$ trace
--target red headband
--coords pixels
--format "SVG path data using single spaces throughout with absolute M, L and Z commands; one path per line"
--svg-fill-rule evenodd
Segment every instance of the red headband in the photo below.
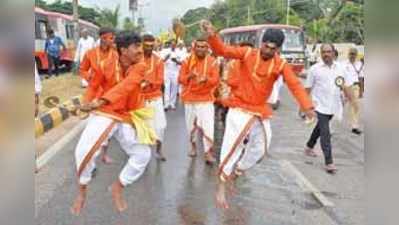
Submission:
M 103 34 L 100 36 L 100 38 L 105 39 L 110 39 L 114 37 L 114 34 L 111 32 Z

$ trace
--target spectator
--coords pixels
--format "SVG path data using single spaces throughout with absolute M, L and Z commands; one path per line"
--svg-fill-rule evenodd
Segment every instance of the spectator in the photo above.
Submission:
M 81 33 L 81 37 L 77 45 L 74 61 L 77 69 L 78 68 L 79 68 L 80 63 L 83 59 L 84 56 L 87 51 L 95 47 L 95 42 L 94 38 L 90 36 L 87 29 L 83 29 Z M 81 85 L 82 87 L 86 87 L 88 86 L 88 82 L 83 78 L 81 78 Z
M 363 89 L 364 85 L 363 63 L 357 60 L 358 52 L 356 48 L 351 48 L 348 55 L 348 59 L 344 65 L 347 72 L 352 78 L 355 83 L 351 86 L 353 94 L 353 98 L 350 104 L 350 121 L 352 128 L 352 133 L 359 135 L 363 132 L 359 128 L 360 109 L 359 102 L 359 98 L 361 98 L 363 94 L 361 90 Z
M 322 44 L 320 50 L 322 61 L 313 65 L 310 69 L 305 85 L 306 89 L 311 95 L 316 107 L 315 110 L 317 114 L 317 123 L 307 143 L 306 142 L 305 154 L 312 157 L 317 157 L 317 153 L 313 150 L 319 138 L 325 161 L 326 171 L 330 173 L 335 173 L 337 169 L 333 162 L 331 141 L 330 122 L 334 115 L 340 119 L 342 116 L 343 100 L 341 97 L 341 92 L 343 91 L 346 97 L 351 101 L 351 93 L 350 88 L 353 83 L 352 77 L 347 73 L 343 66 L 335 61 L 337 52 L 332 44 Z
M 51 28 L 48 32 L 48 38 L 46 39 L 45 46 L 45 52 L 47 53 L 48 61 L 48 75 L 51 77 L 53 73 L 53 66 L 54 66 L 55 73 L 57 77 L 59 74 L 60 57 L 61 51 L 61 46 L 65 51 L 66 49 L 65 45 L 63 42 L 60 37 L 59 37 L 55 35 L 53 30 Z

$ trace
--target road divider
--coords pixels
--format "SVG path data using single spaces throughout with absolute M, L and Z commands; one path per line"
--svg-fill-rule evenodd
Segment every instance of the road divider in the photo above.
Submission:
M 80 95 L 81 96 L 76 96 L 62 104 L 62 107 L 57 107 L 52 109 L 40 116 L 40 117 L 35 119 L 35 136 L 36 138 L 41 136 L 45 133 L 54 128 L 60 125 L 60 124 L 71 116 L 70 113 L 67 108 L 71 106 L 80 106 L 82 101 L 82 96 Z

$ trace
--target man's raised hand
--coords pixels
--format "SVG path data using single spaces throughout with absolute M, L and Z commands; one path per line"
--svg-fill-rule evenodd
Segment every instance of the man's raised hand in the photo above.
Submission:
M 209 36 L 211 36 L 215 34 L 216 33 L 216 29 L 215 29 L 210 21 L 206 20 L 201 20 L 200 24 L 200 28 L 202 32 Z

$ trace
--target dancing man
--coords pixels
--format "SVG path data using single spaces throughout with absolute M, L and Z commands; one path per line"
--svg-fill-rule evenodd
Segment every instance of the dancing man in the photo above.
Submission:
M 154 53 L 155 42 L 155 38 L 151 35 L 144 35 L 143 40 L 144 60 L 147 66 L 147 71 L 145 77 L 149 82 L 147 88 L 143 89 L 143 94 L 145 99 L 145 103 L 146 107 L 152 107 L 154 110 L 154 118 L 149 122 L 155 131 L 157 136 L 156 151 L 156 157 L 162 161 L 166 161 L 166 157 L 162 153 L 162 144 L 164 137 L 164 132 L 166 128 L 167 124 L 163 103 L 162 96 L 162 86 L 164 82 L 164 63 L 162 59 Z
M 262 43 L 260 49 L 239 46 L 235 47 L 224 44 L 215 29 L 209 21 L 201 21 L 201 29 L 208 35 L 208 42 L 213 52 L 217 55 L 238 60 L 239 64 L 235 67 L 238 71 L 234 72 L 237 86 L 231 89 L 231 95 L 225 102 L 230 108 L 227 115 L 225 131 L 220 155 L 219 176 L 219 181 L 216 196 L 217 206 L 224 208 L 229 208 L 228 204 L 226 200 L 226 184 L 234 185 L 234 180 L 246 170 L 250 168 L 260 161 L 265 155 L 271 140 L 271 133 L 270 120 L 272 111 L 266 100 L 271 94 L 275 81 L 282 75 L 289 89 L 309 118 L 314 118 L 315 114 L 311 100 L 302 85 L 289 65 L 279 56 L 278 51 L 282 45 L 284 40 L 284 35 L 282 31 L 277 29 L 268 29 L 262 37 Z
M 195 41 L 194 48 L 194 53 L 189 56 L 183 63 L 179 75 L 179 82 L 182 86 L 182 92 L 181 99 L 185 106 L 185 115 L 187 128 L 190 137 L 191 147 L 190 157 L 194 157 L 197 155 L 196 142 L 197 134 L 201 134 L 205 153 L 205 161 L 210 164 L 214 163 L 216 161 L 213 155 L 214 125 L 214 106 L 215 98 L 214 93 L 218 85 L 219 79 L 219 71 L 218 64 L 215 58 L 209 55 L 208 44 L 205 38 L 200 38 Z
M 100 42 L 98 46 L 87 50 L 82 57 L 83 58 L 79 65 L 80 65 L 79 71 L 82 81 L 86 81 L 87 85 L 94 80 L 94 76 L 102 76 L 98 74 L 102 74 L 106 77 L 112 77 L 115 73 L 115 65 L 118 61 L 118 54 L 114 47 L 115 31 L 111 28 L 103 27 L 99 29 Z M 89 102 L 94 99 L 102 95 L 104 92 L 102 85 L 91 85 L 84 96 L 84 102 Z M 106 164 L 111 164 L 112 160 L 107 153 L 108 146 L 108 142 L 104 142 L 101 146 L 101 160 Z M 118 77 L 119 82 L 122 77 Z M 108 89 L 111 87 L 104 87 Z
M 150 146 L 141 142 L 137 121 L 132 120 L 131 111 L 141 109 L 144 105 L 144 99 L 141 93 L 148 83 L 144 78 L 146 69 L 146 65 L 142 61 L 143 51 L 141 45 L 141 39 L 139 35 L 132 33 L 122 33 L 117 38 L 116 42 L 119 55 L 120 64 L 115 60 L 106 65 L 112 70 L 102 73 L 99 70 L 89 83 L 84 105 L 81 108 L 82 111 L 92 112 L 88 120 L 87 125 L 82 134 L 75 150 L 75 155 L 79 187 L 79 192 L 70 211 L 75 215 L 79 215 L 85 203 L 88 185 L 92 178 L 92 173 L 95 167 L 95 160 L 98 155 L 98 150 L 103 142 L 108 140 L 112 135 L 117 139 L 129 158 L 121 172 L 118 179 L 112 184 L 112 198 L 117 211 L 122 212 L 127 208 L 127 204 L 124 199 L 122 194 L 123 188 L 137 180 L 144 173 L 145 169 L 151 158 L 151 153 Z M 94 100 L 92 90 L 97 90 L 99 85 L 103 88 L 104 94 Z M 108 33 L 101 37 L 113 42 L 114 38 L 113 33 Z M 128 68 L 124 72 L 122 68 Z

